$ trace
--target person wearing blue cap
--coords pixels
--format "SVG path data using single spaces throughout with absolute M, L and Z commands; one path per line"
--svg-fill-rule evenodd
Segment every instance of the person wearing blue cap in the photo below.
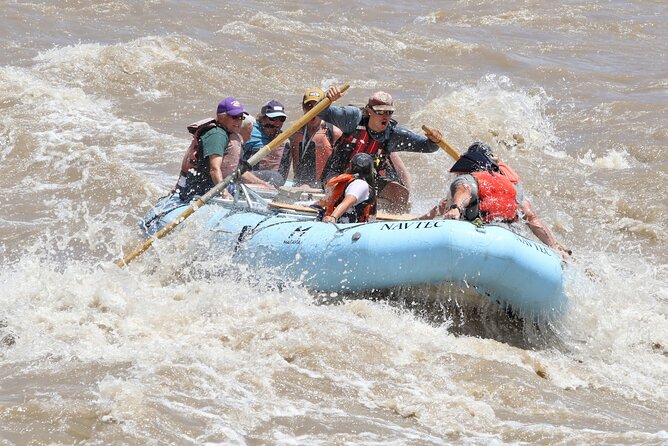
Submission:
M 244 142 L 243 147 L 242 159 L 246 161 L 281 133 L 281 129 L 287 118 L 283 104 L 276 100 L 271 100 L 264 105 L 261 110 L 254 123 L 248 140 Z M 275 187 L 279 187 L 283 185 L 289 168 L 289 157 L 283 157 L 285 146 L 275 149 L 253 167 L 252 174 Z

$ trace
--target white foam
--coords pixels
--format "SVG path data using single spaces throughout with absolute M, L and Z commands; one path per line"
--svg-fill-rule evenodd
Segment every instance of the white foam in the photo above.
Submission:
M 426 103 L 423 109 L 410 118 L 413 127 L 421 123 L 443 130 L 450 136 L 448 141 L 456 146 L 466 147 L 473 141 L 477 140 L 490 142 L 496 147 L 500 146 L 523 151 L 539 151 L 552 155 L 558 155 L 562 153 L 559 149 L 560 141 L 555 132 L 554 126 L 546 114 L 546 108 L 552 99 L 540 88 L 527 91 L 515 87 L 509 78 L 490 74 L 481 79 L 473 85 L 467 84 L 444 85 L 439 89 L 435 88 L 431 94 L 437 96 Z M 435 116 L 448 118 L 443 121 L 434 121 Z
M 630 161 L 628 159 L 628 153 L 622 150 L 616 150 L 608 150 L 604 156 L 598 157 L 589 149 L 579 160 L 581 163 L 586 165 L 604 169 L 613 169 L 618 170 L 627 169 L 631 167 Z

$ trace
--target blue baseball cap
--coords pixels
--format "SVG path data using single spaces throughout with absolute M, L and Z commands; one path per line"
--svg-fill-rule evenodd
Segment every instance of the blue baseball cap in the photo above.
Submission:
M 217 110 L 217 114 L 224 113 L 233 116 L 237 116 L 243 113 L 243 114 L 248 115 L 248 114 L 244 109 L 241 103 L 235 98 L 231 97 L 227 97 L 218 104 Z
M 271 100 L 261 108 L 261 115 L 271 118 L 283 117 L 287 118 L 283 104 L 275 100 Z

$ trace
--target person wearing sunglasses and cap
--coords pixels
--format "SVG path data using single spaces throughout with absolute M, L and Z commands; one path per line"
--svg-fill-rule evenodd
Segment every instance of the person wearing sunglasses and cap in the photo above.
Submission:
M 337 127 L 329 123 L 324 122 L 319 116 L 315 117 L 293 135 L 290 140 L 290 150 L 293 172 L 293 183 L 297 186 L 304 185 L 315 188 L 321 186 L 320 180 L 325 165 L 333 150 L 333 146 L 342 135 L 342 131 Z M 319 88 L 310 88 L 305 91 L 302 100 L 302 107 L 304 114 L 308 113 L 317 103 L 325 97 L 325 92 Z
M 347 168 L 353 156 L 359 153 L 366 153 L 374 156 L 378 175 L 378 197 L 389 200 L 389 211 L 406 212 L 409 207 L 408 175 L 397 153 L 401 151 L 432 153 L 439 150 L 438 142 L 443 138 L 438 129 L 424 137 L 397 125 L 392 116 L 395 110 L 391 95 L 380 90 L 369 97 L 367 104 L 361 109 L 354 106 L 331 106 L 319 114 L 322 119 L 340 128 L 344 133 L 335 146 L 332 154 L 325 166 L 321 180 L 325 184 L 332 178 L 344 172 Z M 327 97 L 333 101 L 340 99 L 343 95 L 336 85 L 327 89 Z
M 493 157 L 490 147 L 478 141 L 469 147 L 467 151 L 449 170 L 457 175 L 450 185 L 451 198 L 444 199 L 427 213 L 416 219 L 422 220 L 433 219 L 440 215 L 444 219 L 462 219 L 470 221 L 480 220 L 484 223 L 498 222 L 513 223 L 522 218 L 535 236 L 542 242 L 553 250 L 565 261 L 570 260 L 572 252 L 560 245 L 544 222 L 535 212 L 529 200 L 525 197 L 516 174 L 504 163 L 503 170 Z
M 238 100 L 232 97 L 227 97 L 218 104 L 215 119 L 208 119 L 191 124 L 188 129 L 193 136 L 191 143 L 182 161 L 181 172 L 174 191 L 184 201 L 190 201 L 195 195 L 203 195 L 235 170 L 239 162 L 242 140 L 239 133 L 243 121 L 248 114 Z
M 283 104 L 275 100 L 271 100 L 263 106 L 253 125 L 249 138 L 243 145 L 243 149 L 242 160 L 247 161 L 256 153 L 280 134 L 283 125 L 287 118 Z M 256 177 L 268 183 L 273 187 L 279 187 L 284 184 L 289 166 L 289 161 L 288 152 L 284 158 L 284 150 L 288 143 L 286 143 L 286 146 L 278 147 L 261 160 L 253 167 L 252 172 Z

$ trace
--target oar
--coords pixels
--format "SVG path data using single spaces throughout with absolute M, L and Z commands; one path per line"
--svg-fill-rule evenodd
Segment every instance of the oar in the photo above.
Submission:
M 269 207 L 280 209 L 286 209 L 301 212 L 313 214 L 317 213 L 316 209 L 310 207 L 294 204 L 283 203 L 275 201 L 269 201 L 268 203 Z M 398 221 L 405 221 L 410 220 L 414 217 L 410 215 L 398 215 L 378 213 L 376 216 L 377 220 Z
M 457 150 L 448 143 L 445 140 L 441 139 L 438 144 L 441 148 L 455 160 L 457 160 L 461 157 Z M 424 125 L 422 127 L 423 131 L 427 132 L 429 134 L 433 133 L 433 130 Z
M 241 163 L 235 171 L 193 203 L 183 212 L 171 222 L 155 234 L 155 236 L 147 239 L 138 247 L 122 259 L 115 260 L 115 263 L 121 268 L 128 264 L 137 257 L 150 248 L 155 239 L 161 239 L 192 214 L 198 209 L 204 205 L 212 198 L 217 195 L 233 181 L 237 179 L 266 156 L 272 151 L 283 144 L 286 140 L 305 125 L 318 114 L 329 106 L 332 102 L 329 98 L 325 97 L 308 112 L 295 122 L 291 126 L 262 148 L 245 163 Z M 341 92 L 345 92 L 349 88 L 349 84 L 345 83 L 340 89 Z

